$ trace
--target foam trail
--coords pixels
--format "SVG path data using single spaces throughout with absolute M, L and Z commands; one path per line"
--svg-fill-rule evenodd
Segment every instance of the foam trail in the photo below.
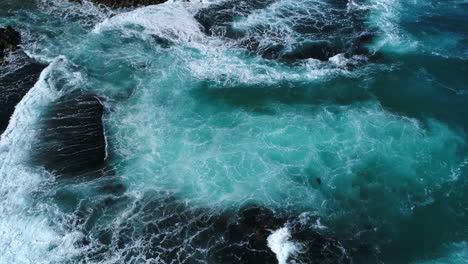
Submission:
M 442 1 L 411 1 L 389 0 L 372 0 L 363 5 L 355 5 L 361 8 L 372 10 L 368 18 L 369 24 L 377 28 L 380 32 L 379 36 L 369 48 L 374 51 L 381 51 L 402 54 L 411 54 L 425 52 L 443 57 L 462 58 L 466 58 L 467 51 L 466 40 L 466 30 L 460 30 L 467 24 L 466 11 L 466 1 L 449 1 L 450 3 Z M 440 17 L 445 17 L 444 22 L 439 21 Z
M 36 135 L 35 127 L 44 107 L 56 98 L 60 93 L 55 85 L 55 70 L 62 71 L 64 58 L 58 58 L 42 72 L 39 80 L 32 89 L 28 92 L 17 106 L 8 126 L 0 141 L 0 215 L 0 233 L 2 237 L 0 244 L 0 263 L 51 263 L 51 259 L 59 261 L 59 255 L 72 254 L 73 241 L 77 238 L 75 233 L 62 236 L 49 226 L 48 216 L 44 213 L 45 206 L 31 204 L 31 194 L 39 191 L 41 182 L 48 176 L 46 172 L 39 168 L 32 168 L 26 165 L 29 155 L 29 151 Z M 48 256 L 46 262 L 44 256 Z
M 401 17 L 400 10 L 403 9 L 399 0 L 374 0 L 367 6 L 362 6 L 362 8 L 368 8 L 373 11 L 369 17 L 369 21 L 377 27 L 383 33 L 373 44 L 371 48 L 376 51 L 389 47 L 393 48 L 394 51 L 403 53 L 415 50 L 419 46 L 417 42 L 409 38 L 405 31 L 398 25 L 401 21 Z
M 296 253 L 298 250 L 296 243 L 290 241 L 291 235 L 288 227 L 283 227 L 273 232 L 267 239 L 268 246 L 276 255 L 279 264 L 286 264 L 288 259 L 291 255 Z

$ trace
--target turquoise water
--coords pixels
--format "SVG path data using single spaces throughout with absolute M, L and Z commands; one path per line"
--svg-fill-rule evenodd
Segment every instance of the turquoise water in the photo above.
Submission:
M 219 263 L 210 256 L 216 247 L 200 238 L 204 225 L 191 226 L 192 219 L 228 215 L 235 221 L 234 212 L 247 205 L 262 206 L 288 218 L 300 218 L 310 230 L 340 241 L 346 256 L 355 263 L 468 263 L 468 149 L 466 133 L 468 128 L 468 1 L 402 1 L 394 0 L 344 1 L 312 0 L 253 1 L 251 5 L 236 1 L 189 3 L 178 1 L 134 9 L 112 10 L 86 3 L 78 5 L 64 1 L 37 0 L 20 2 L 0 0 L 0 26 L 12 25 L 22 33 L 24 51 L 37 60 L 49 64 L 36 84 L 17 107 L 0 142 L 1 184 L 0 263 Z M 95 94 L 104 99 L 105 112 L 103 122 L 108 145 L 106 166 L 112 170 L 112 176 L 84 180 L 79 177 L 62 179 L 29 160 L 46 108 L 61 96 L 77 90 Z M 154 236 L 148 227 L 153 223 L 159 227 Z M 117 191 L 103 191 L 104 186 L 114 186 Z M 209 10 L 228 15 L 216 17 Z M 174 216 L 170 225 L 163 221 Z

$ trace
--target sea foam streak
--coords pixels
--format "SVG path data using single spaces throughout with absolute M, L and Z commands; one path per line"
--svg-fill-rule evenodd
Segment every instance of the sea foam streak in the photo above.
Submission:
M 156 6 L 152 6 L 141 8 L 109 18 L 96 26 L 93 31 L 95 33 L 100 33 L 107 30 L 118 29 L 122 30 L 124 32 L 138 32 L 138 29 L 133 30 L 127 26 L 134 25 L 141 26 L 144 30 L 143 33 L 144 33 L 143 37 L 150 35 L 155 35 L 175 42 L 188 44 L 188 43 L 200 41 L 203 37 L 200 27 L 193 17 L 188 8 L 181 3 L 175 2 Z M 168 21 L 173 21 L 169 23 Z
M 72 233 L 62 236 L 49 226 L 48 215 L 44 214 L 45 205 L 32 205 L 31 194 L 37 191 L 41 182 L 50 177 L 48 173 L 39 168 L 32 168 L 27 165 L 30 147 L 36 135 L 37 122 L 42 110 L 60 94 L 55 83 L 64 78 L 73 83 L 73 77 L 66 75 L 66 61 L 63 57 L 57 59 L 44 70 L 35 86 L 28 92 L 17 106 L 8 127 L 2 136 L 0 143 L 0 193 L 1 197 L 0 206 L 1 217 L 0 222 L 0 233 L 2 237 L 0 244 L 0 263 L 51 263 L 51 261 L 59 261 L 68 254 L 73 254 L 73 242 L 77 237 L 77 233 Z

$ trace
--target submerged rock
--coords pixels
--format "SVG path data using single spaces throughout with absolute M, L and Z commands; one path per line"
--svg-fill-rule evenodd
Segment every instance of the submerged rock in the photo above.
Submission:
M 210 5 L 206 8 L 202 9 L 195 15 L 195 19 L 199 22 L 202 27 L 206 35 L 216 35 L 231 38 L 238 38 L 242 37 L 246 34 L 235 29 L 232 24 L 237 17 L 244 17 L 260 9 L 265 8 L 275 2 L 275 0 L 252 0 L 248 1 L 236 0 L 223 1 Z
M 236 221 L 229 223 L 226 227 L 220 243 L 215 246 L 212 250 L 215 263 L 278 263 L 279 257 L 269 243 L 269 237 L 278 230 L 283 229 L 288 230 L 288 241 L 279 241 L 283 244 L 276 245 L 277 249 L 286 251 L 290 251 L 288 256 L 281 256 L 294 263 L 321 264 L 344 263 L 350 263 L 350 259 L 339 242 L 332 238 L 327 237 L 310 228 L 310 219 L 306 221 L 297 217 L 273 211 L 267 208 L 256 206 L 250 207 L 242 208 L 235 217 Z M 294 250 L 285 248 L 295 244 Z
M 228 0 L 213 4 L 199 11 L 195 16 L 206 34 L 232 40 L 231 45 L 245 50 L 249 53 L 259 55 L 265 59 L 278 60 L 290 63 L 310 59 L 325 61 L 338 54 L 345 54 L 346 58 L 355 55 L 369 55 L 366 46 L 373 38 L 375 33 L 366 25 L 367 10 L 356 8 L 352 8 L 349 0 L 327 1 L 314 1 L 310 0 L 294 1 L 257 0 L 250 1 L 236 0 Z
M 117 8 L 131 7 L 142 6 L 154 5 L 163 3 L 167 1 L 168 0 L 89 0 L 87 1 L 92 2 L 98 4 L 102 4 L 110 7 Z M 80 3 L 84 0 L 70 0 L 73 2 L 78 2 Z
M 348 254 L 343 245 L 337 240 L 332 237 L 329 237 L 323 234 L 319 234 L 316 230 L 310 228 L 311 220 L 305 221 L 296 218 L 290 222 L 289 227 L 291 236 L 291 240 L 298 244 L 297 251 L 293 254 L 291 254 L 290 259 L 292 263 L 323 264 L 333 264 L 337 263 L 344 264 L 352 263 L 352 259 Z
M 161 37 L 157 35 L 153 35 L 151 36 L 155 43 L 161 47 L 162 48 L 167 48 L 171 47 L 174 43 L 168 39 Z
M 241 263 L 246 264 L 269 263 L 278 263 L 277 256 L 269 246 L 268 241 L 269 236 L 278 229 L 288 226 L 291 236 L 289 240 L 298 245 L 297 254 L 292 254 L 287 258 L 298 263 L 349 263 L 338 241 L 328 238 L 309 228 L 308 224 L 300 224 L 296 216 L 277 212 L 261 206 L 247 206 L 234 211 L 217 208 L 206 208 L 194 207 L 170 194 L 148 191 L 141 197 L 137 198 L 127 194 L 117 195 L 102 194 L 98 196 L 81 199 L 74 211 L 76 215 L 76 223 L 85 235 L 79 246 L 83 246 L 82 257 L 94 262 L 105 262 L 111 256 L 116 256 L 124 262 L 137 263 L 141 262 L 186 263 Z
M 48 170 L 60 176 L 70 176 L 85 175 L 103 169 L 106 156 L 106 140 L 103 127 L 102 120 L 104 108 L 100 98 L 95 95 L 81 92 L 73 92 L 64 96 L 50 106 L 42 118 L 43 124 L 34 152 L 34 159 L 38 164 L 43 166 Z
M 222 241 L 215 246 L 211 253 L 211 257 L 215 263 L 276 263 L 276 256 L 267 245 L 267 239 L 271 232 L 279 228 L 285 224 L 287 219 L 276 216 L 274 212 L 268 209 L 260 207 L 247 207 L 239 211 L 235 221 L 227 224 L 224 229 L 226 230 L 222 236 Z

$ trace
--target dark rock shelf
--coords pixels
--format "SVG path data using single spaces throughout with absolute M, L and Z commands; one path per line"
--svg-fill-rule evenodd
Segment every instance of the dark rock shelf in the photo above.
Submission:
M 106 156 L 106 141 L 102 121 L 104 107 L 101 102 L 101 99 L 94 95 L 81 92 L 73 92 L 64 96 L 49 106 L 42 118 L 42 126 L 34 152 L 34 159 L 37 164 L 44 167 L 58 176 L 72 176 L 85 175 L 103 169 Z
M 21 41 L 21 37 L 19 33 L 10 26 L 8 26 L 4 28 L 0 28 L 0 65 L 4 65 L 9 63 L 4 58 L 6 55 L 5 50 L 15 51 L 19 49 L 18 45 L 19 45 Z
M 26 93 L 33 87 L 42 71 L 47 66 L 37 62 L 31 58 L 17 46 L 21 43 L 21 38 L 19 33 L 11 27 L 9 26 L 0 29 L 0 114 L 0 134 L 8 127 L 9 120 L 15 109 L 15 107 L 21 100 Z

